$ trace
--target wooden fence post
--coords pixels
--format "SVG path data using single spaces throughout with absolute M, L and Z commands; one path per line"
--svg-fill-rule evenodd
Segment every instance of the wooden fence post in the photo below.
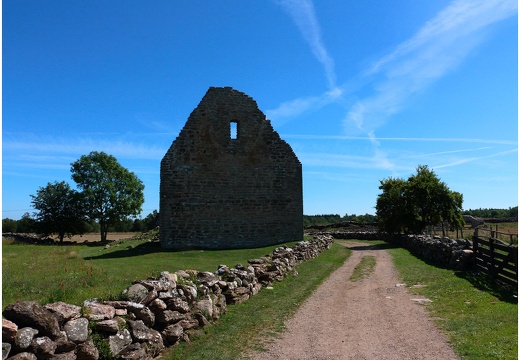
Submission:
M 495 259 L 495 247 L 494 245 L 495 241 L 493 237 L 491 237 L 489 238 L 490 244 L 490 267 L 490 271 L 493 279 L 496 278 L 497 272 L 496 274 Z
M 477 265 L 478 251 L 478 228 L 475 228 L 473 238 L 473 249 L 474 257 L 473 255 L 474 263 L 474 267 L 475 269 Z

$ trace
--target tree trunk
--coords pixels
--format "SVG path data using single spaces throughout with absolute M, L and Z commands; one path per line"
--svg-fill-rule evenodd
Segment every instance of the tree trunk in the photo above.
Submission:
M 100 221 L 100 228 L 101 242 L 106 242 L 107 238 L 108 229 L 108 225 L 106 222 L 102 221 Z
M 102 227 L 101 232 L 101 242 L 106 242 L 107 238 L 107 231 L 106 227 L 104 230 Z

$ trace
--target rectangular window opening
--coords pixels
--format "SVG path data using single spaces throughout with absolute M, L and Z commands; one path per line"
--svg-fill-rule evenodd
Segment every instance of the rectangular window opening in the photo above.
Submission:
M 234 140 L 238 138 L 238 123 L 233 121 L 231 122 L 230 123 L 230 136 L 232 140 Z

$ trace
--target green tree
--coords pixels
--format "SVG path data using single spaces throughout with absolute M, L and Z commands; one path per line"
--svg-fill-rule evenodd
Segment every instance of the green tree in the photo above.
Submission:
M 17 221 L 17 232 L 22 233 L 32 233 L 36 231 L 35 220 L 29 216 L 31 215 L 27 212 L 22 215 L 21 219 Z
M 130 216 L 137 216 L 141 211 L 141 207 L 144 202 L 144 186 L 141 180 L 132 172 L 120 165 L 116 158 L 103 152 L 92 152 L 88 155 L 84 155 L 78 160 L 71 164 L 72 179 L 76 182 L 82 192 L 88 215 L 91 220 L 96 220 L 100 225 L 101 241 L 106 241 L 108 229 L 119 222 L 126 219 Z
M 17 221 L 13 219 L 7 218 L 3 219 L 2 220 L 2 232 L 5 233 L 16 233 L 17 231 Z
M 442 207 L 442 216 L 443 220 L 442 224 L 443 228 L 443 235 L 445 235 L 445 231 L 444 224 L 447 223 L 450 227 L 455 228 L 461 228 L 464 226 L 465 222 L 462 216 L 462 212 L 463 196 L 462 194 L 448 189 L 448 193 L 444 194 L 442 200 L 444 204 Z
M 156 229 L 159 225 L 159 213 L 157 210 L 153 210 L 153 212 L 149 214 L 142 220 L 143 224 L 143 228 L 142 231 L 148 231 Z
M 378 197 L 376 204 L 376 212 L 382 230 L 391 233 L 421 233 L 428 226 L 443 225 L 447 224 L 452 227 L 463 227 L 462 209 L 463 195 L 457 192 L 451 191 L 445 183 L 440 181 L 436 174 L 426 166 L 420 165 L 417 169 L 417 173 L 411 176 L 406 180 L 389 178 L 381 181 L 379 189 L 383 191 Z
M 134 224 L 134 220 L 133 220 L 129 218 L 125 218 L 115 224 L 109 228 L 109 231 L 114 232 L 128 232 L 132 231 L 132 228 Z
M 409 231 L 408 227 L 412 221 L 413 217 L 413 211 L 406 196 L 407 182 L 402 179 L 394 178 L 390 178 L 380 181 L 379 189 L 383 192 L 378 196 L 376 204 L 376 214 L 379 224 L 381 230 L 391 234 L 405 232 Z
M 518 206 L 514 206 L 516 207 L 511 207 L 507 209 L 491 209 L 483 208 L 466 210 L 462 213 L 465 215 L 469 215 L 477 217 L 486 218 L 495 218 L 514 217 L 518 217 Z
M 81 234 L 86 231 L 85 214 L 82 204 L 80 193 L 70 188 L 69 184 L 63 181 L 61 182 L 48 183 L 46 187 L 40 187 L 37 191 L 36 195 L 30 195 L 32 199 L 32 206 L 38 211 L 35 216 L 38 232 L 44 235 L 58 234 L 59 241 L 63 242 L 65 236 L 70 237 L 76 234 Z

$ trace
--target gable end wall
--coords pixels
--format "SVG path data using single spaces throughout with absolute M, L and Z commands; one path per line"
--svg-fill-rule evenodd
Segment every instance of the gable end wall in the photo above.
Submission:
M 303 239 L 303 216 L 302 171 L 301 164 L 289 145 L 276 133 L 253 99 L 241 92 L 227 88 L 210 88 L 198 106 L 190 115 L 187 122 L 161 162 L 160 208 L 160 232 L 162 247 L 174 249 L 218 249 L 259 247 Z M 232 138 L 231 123 L 236 123 L 237 132 L 236 139 Z

